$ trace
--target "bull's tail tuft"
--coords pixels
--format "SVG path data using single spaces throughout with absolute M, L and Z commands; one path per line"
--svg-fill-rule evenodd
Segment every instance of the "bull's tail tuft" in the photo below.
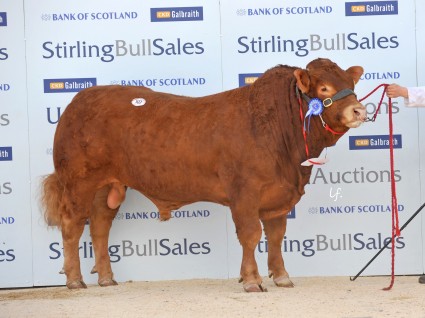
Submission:
M 59 228 L 61 224 L 61 203 L 63 190 L 63 186 L 60 182 L 58 177 L 56 173 L 54 173 L 44 177 L 42 181 L 41 188 L 41 204 L 44 211 L 44 218 L 48 226 L 56 226 Z

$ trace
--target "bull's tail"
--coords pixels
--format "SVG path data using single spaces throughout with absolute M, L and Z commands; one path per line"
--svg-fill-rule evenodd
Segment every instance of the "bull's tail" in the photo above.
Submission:
M 44 218 L 46 222 L 49 226 L 55 226 L 60 227 L 61 221 L 61 208 L 62 194 L 64 189 L 55 171 L 55 173 L 45 176 L 42 182 L 41 197 L 41 204 L 44 211 Z

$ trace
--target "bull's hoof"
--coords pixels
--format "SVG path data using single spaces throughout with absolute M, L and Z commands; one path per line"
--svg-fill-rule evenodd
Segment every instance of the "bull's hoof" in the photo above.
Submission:
M 294 285 L 292 281 L 286 276 L 281 276 L 283 277 L 274 278 L 273 280 L 276 286 L 281 287 L 290 288 L 294 287 Z
M 93 274 L 97 273 L 97 271 L 96 266 L 94 266 L 91 271 L 90 273 Z
M 105 279 L 100 279 L 98 282 L 98 284 L 102 287 L 104 287 L 117 285 L 119 284 L 114 280 L 110 278 L 103 278 Z
M 81 280 L 77 280 L 75 281 L 70 281 L 66 283 L 66 286 L 70 289 L 80 289 L 87 288 L 87 285 Z
M 245 283 L 247 284 L 243 284 L 243 287 L 246 292 L 267 292 L 267 288 L 265 288 L 262 284 L 250 283 Z

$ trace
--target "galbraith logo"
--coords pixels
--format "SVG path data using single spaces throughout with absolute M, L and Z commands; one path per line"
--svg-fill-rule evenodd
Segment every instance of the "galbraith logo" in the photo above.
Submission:
M 5 12 L 0 12 L 0 27 L 3 26 L 7 26 L 7 13 Z
M 363 2 L 345 2 L 345 16 L 355 16 L 378 15 L 398 15 L 398 1 L 367 1 Z
M 150 12 L 151 14 L 151 22 L 169 22 L 192 21 L 203 21 L 203 7 L 169 7 L 167 8 L 151 8 Z
M 389 135 L 368 135 L 364 136 L 349 136 L 349 150 L 363 150 L 384 149 L 389 149 L 390 143 Z M 393 136 L 393 148 L 402 148 L 402 135 L 398 134 Z
M 0 147 L 0 161 L 11 161 L 13 160 L 12 151 L 12 147 Z
M 44 93 L 63 93 L 78 92 L 84 89 L 97 85 L 97 81 L 96 78 L 69 78 L 67 79 L 44 79 Z
M 243 74 L 239 74 L 239 87 L 243 87 L 244 86 L 249 85 L 255 82 L 263 73 L 247 73 Z

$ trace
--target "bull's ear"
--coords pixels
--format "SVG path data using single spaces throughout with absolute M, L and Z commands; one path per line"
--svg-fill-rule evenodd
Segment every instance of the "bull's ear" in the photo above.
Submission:
M 364 69 L 360 66 L 353 66 L 349 68 L 346 71 L 352 78 L 355 84 L 359 81 L 364 71 Z
M 306 93 L 309 91 L 310 85 L 310 79 L 307 71 L 302 69 L 297 69 L 294 71 L 294 75 L 297 81 L 297 85 L 301 92 Z

